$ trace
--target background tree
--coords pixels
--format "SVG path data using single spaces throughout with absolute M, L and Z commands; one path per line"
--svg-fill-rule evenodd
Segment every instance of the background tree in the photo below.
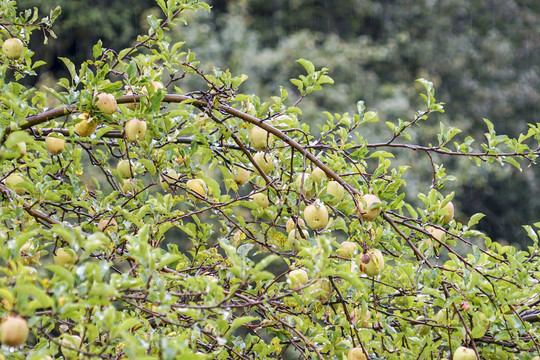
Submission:
M 412 118 L 391 120 L 379 127 L 379 114 L 366 102 L 355 102 L 353 111 L 325 113 L 326 121 L 315 130 L 304 118 L 305 101 L 335 82 L 324 69 L 305 59 L 297 60 L 303 71 L 290 79 L 297 95 L 281 87 L 268 97 L 243 93 L 238 89 L 248 78 L 217 67 L 207 72 L 184 43 L 171 41 L 170 32 L 178 22 L 193 19 L 192 11 L 209 10 L 208 4 L 192 0 L 157 2 L 163 15 L 148 17 L 149 30 L 126 49 L 110 50 L 99 41 L 92 47 L 92 58 L 78 65 L 62 57 L 69 76 L 43 91 L 21 84 L 43 62 L 33 62 L 33 52 L 25 46 L 38 29 L 49 33 L 58 9 L 39 22 L 33 12 L 19 14 L 13 1 L 2 4 L 1 100 L 1 164 L 0 251 L 2 276 L 0 286 L 2 322 L 0 333 L 3 355 L 18 359 L 66 358 L 147 359 L 307 358 L 330 359 L 396 358 L 530 358 L 538 353 L 537 305 L 538 231 L 526 226 L 530 240 L 526 251 L 501 245 L 474 228 L 483 215 L 477 213 L 465 221 L 454 220 L 453 194 L 446 186 L 452 178 L 437 157 L 464 158 L 479 164 L 508 164 L 519 168 L 534 164 L 539 150 L 540 129 L 533 125 L 515 138 L 497 134 L 492 123 L 486 119 L 485 142 L 475 143 L 472 138 L 455 140 L 459 130 L 441 123 L 436 145 L 425 144 L 414 134 L 443 110 L 430 81 L 419 79 L 420 101 Z M 407 153 L 422 154 L 431 166 L 429 184 L 418 188 L 418 205 L 406 200 L 407 177 L 411 165 Z M 53 95 L 60 104 L 49 109 L 47 95 Z

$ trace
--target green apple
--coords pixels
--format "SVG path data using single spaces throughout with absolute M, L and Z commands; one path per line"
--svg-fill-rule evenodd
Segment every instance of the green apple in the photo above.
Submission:
M 454 353 L 453 358 L 453 360 L 476 360 L 477 358 L 475 351 L 472 349 L 461 346 L 462 347 L 458 347 Z
M 263 209 L 267 208 L 270 204 L 269 199 L 267 195 L 263 193 L 257 193 L 251 196 L 251 197 L 255 203 L 256 203 L 259 208 Z
M 330 205 L 335 206 L 339 204 L 342 200 L 344 196 L 345 191 L 343 186 L 336 181 L 329 181 L 326 188 L 326 193 L 334 197 L 330 200 L 325 201 Z
M 57 155 L 63 152 L 65 148 L 65 141 L 66 143 L 64 136 L 61 134 L 51 133 L 46 137 L 45 141 L 46 147 L 48 151 L 51 155 Z
M 384 268 L 385 264 L 384 258 L 380 250 L 376 249 L 370 249 L 365 253 L 359 255 L 359 265 L 363 273 L 371 277 L 381 274 Z
M 0 340 L 2 344 L 12 347 L 18 347 L 24 344 L 29 334 L 29 329 L 26 320 L 21 317 L 15 316 L 9 316 L 2 319 L 0 326 Z
M 234 180 L 236 184 L 240 186 L 243 185 L 248 182 L 251 175 L 251 172 L 239 166 L 236 166 L 234 172 Z
M 347 360 L 367 360 L 367 358 L 363 351 L 364 350 L 360 347 L 355 347 L 350 350 L 347 357 Z
M 153 88 L 154 92 L 156 92 L 160 89 L 165 89 L 165 87 L 161 82 L 157 81 L 152 81 L 151 84 Z M 146 95 L 148 92 L 147 86 L 143 86 L 142 90 L 141 88 L 141 93 Z
M 452 202 L 451 201 L 447 203 L 443 208 L 445 211 L 446 212 L 443 218 L 443 223 L 446 224 L 450 222 L 454 217 L 454 206 Z
M 6 186 L 10 189 L 14 191 L 19 195 L 24 195 L 26 191 L 26 189 L 17 185 L 25 182 L 24 178 L 20 175 L 16 173 L 12 173 L 12 174 L 5 178 L 4 182 Z
M 137 184 L 137 180 L 133 179 L 122 179 L 121 189 L 124 194 L 133 193 L 135 193 L 136 192 L 138 188 Z
M 32 241 L 28 241 L 22 245 L 19 251 L 21 256 L 20 260 L 23 265 L 28 265 L 39 262 L 41 256 L 40 251 L 35 251 L 37 250 L 33 242 Z
M 291 289 L 296 290 L 303 286 L 307 284 L 308 280 L 308 276 L 305 270 L 303 269 L 295 269 L 297 270 L 293 270 L 288 274 L 288 278 L 287 281 Z
M 303 194 L 304 194 L 306 198 L 310 198 L 314 196 L 315 194 L 315 187 L 312 185 L 311 189 L 307 190 L 308 182 L 309 175 L 306 173 L 300 173 L 297 177 L 295 182 L 296 188 L 299 191 L 303 190 Z
M 303 229 L 300 230 L 296 229 L 292 229 L 288 234 L 288 241 L 289 245 L 291 245 L 296 242 L 295 241 L 296 239 L 300 240 L 301 239 L 305 239 L 309 238 L 309 234 L 307 230 Z
M 73 266 L 77 259 L 76 253 L 71 249 L 69 248 L 60 248 L 56 250 L 56 253 L 53 258 L 54 264 L 60 266 L 70 269 Z
M 426 336 L 428 334 L 431 329 L 432 328 L 428 325 L 424 324 L 416 324 L 414 327 L 414 328 L 418 335 L 422 336 Z M 416 319 L 418 321 L 426 322 L 426 318 L 423 316 L 421 316 Z
M 369 326 L 370 324 L 369 322 L 371 318 L 371 313 L 368 309 L 363 315 L 362 313 L 362 309 L 360 308 L 356 308 L 350 313 L 351 319 L 353 324 L 358 327 L 365 328 Z
M 80 136 L 85 137 L 89 136 L 94 132 L 97 127 L 97 123 L 94 118 L 90 117 L 91 116 L 87 113 L 82 113 L 77 116 L 78 117 L 76 118 L 81 120 L 76 124 L 75 125 L 74 129 L 76 134 Z
M 304 212 L 304 218 L 309 228 L 313 230 L 324 228 L 328 224 L 329 218 L 328 211 L 325 205 L 321 203 L 318 198 L 314 203 L 309 205 L 305 207 Z
M 120 160 L 117 165 L 117 172 L 119 176 L 125 179 L 132 178 L 132 168 L 133 166 L 129 160 Z
M 200 179 L 191 179 L 186 182 L 186 186 L 192 191 L 204 198 L 207 196 L 207 186 L 204 180 Z M 196 201 L 194 202 L 198 202 L 201 200 L 198 198 L 194 198 L 193 196 L 192 200 Z
M 326 278 L 322 278 L 315 281 L 313 285 L 308 288 L 308 292 L 314 294 L 316 299 L 326 304 L 331 298 L 332 294 L 332 286 L 330 281 Z
M 287 233 L 289 233 L 297 227 L 293 218 L 291 218 L 287 220 L 286 225 L 286 229 Z M 300 228 L 301 228 L 305 227 L 305 223 L 303 219 L 299 218 L 298 219 L 298 224 Z
M 430 226 L 425 229 L 437 240 L 438 240 L 436 243 L 435 241 L 435 246 L 438 246 L 440 241 L 442 240 L 446 233 L 442 230 L 438 228 L 432 227 L 434 226 Z M 432 239 L 427 237 L 426 242 L 429 246 L 432 243 Z
M 251 144 L 254 149 L 259 151 L 262 150 L 266 150 L 274 144 L 274 135 L 270 134 L 265 130 L 255 125 L 250 131 L 249 135 L 249 139 Z
M 274 157 L 271 153 L 257 152 L 253 157 L 254 160 L 257 164 L 262 170 L 265 174 L 269 174 L 273 171 L 275 167 L 274 162 Z M 259 173 L 257 169 L 254 170 L 257 174 Z
M 5 56 L 11 59 L 18 59 L 21 57 L 24 50 L 24 46 L 23 42 L 19 39 L 17 38 L 11 38 L 6 40 L 5 40 L 2 46 L 2 50 Z
M 318 167 L 313 170 L 313 171 L 310 175 L 310 177 L 314 183 L 320 186 L 322 183 L 322 181 L 327 179 L 327 175 L 326 174 L 321 168 Z
M 97 96 L 98 99 L 95 104 L 98 109 L 104 113 L 110 115 L 116 112 L 118 108 L 116 99 L 115 99 L 114 95 L 107 93 L 99 93 Z
M 357 250 L 359 245 L 355 242 L 345 241 L 340 244 L 340 248 L 336 251 L 339 256 L 347 258 L 352 258 Z
M 163 190 L 168 191 L 170 191 L 170 187 L 172 184 L 175 188 L 176 181 L 177 183 L 180 178 L 180 174 L 179 174 L 173 169 L 167 169 L 165 173 L 161 174 L 160 179 L 160 184 Z
M 380 207 L 372 208 L 373 205 L 380 204 L 381 200 L 377 196 L 369 194 L 364 194 L 360 199 L 358 203 L 362 214 L 362 219 L 365 221 L 374 221 L 381 212 L 382 208 Z
M 105 219 L 100 219 L 97 226 L 97 230 L 106 234 L 109 235 L 118 231 L 118 226 L 117 222 L 113 217 L 112 219 L 104 218 Z
M 63 334 L 61 342 L 61 350 L 62 354 L 66 360 L 77 359 L 79 358 L 79 353 L 75 350 L 70 349 L 66 347 L 68 347 L 76 349 L 80 349 L 82 344 L 82 340 L 80 336 L 75 335 Z
M 146 135 L 147 129 L 147 125 L 145 121 L 140 120 L 136 118 L 133 118 L 125 123 L 124 129 L 126 138 L 129 142 L 134 143 L 143 140 Z

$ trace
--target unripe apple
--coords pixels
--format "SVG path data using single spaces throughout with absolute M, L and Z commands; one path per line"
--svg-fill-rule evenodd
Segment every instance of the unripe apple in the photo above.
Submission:
M 446 213 L 443 218 L 443 223 L 446 224 L 450 222 L 454 217 L 454 206 L 452 202 L 450 201 L 445 205 L 443 209 L 446 210 Z
M 133 193 L 135 193 L 137 190 L 138 189 L 137 182 L 135 179 L 122 179 L 121 189 L 124 194 Z
M 117 172 L 119 176 L 125 179 L 132 178 L 132 165 L 130 161 L 128 160 L 120 160 L 117 165 Z
M 287 220 L 286 225 L 286 229 L 287 233 L 289 233 L 294 229 L 296 228 L 296 225 L 293 218 L 291 218 Z M 299 218 L 298 218 L 297 222 L 300 227 L 305 227 L 305 223 L 303 219 Z
M 248 182 L 250 177 L 251 173 L 250 171 L 245 169 L 242 167 L 236 166 L 234 172 L 234 180 L 236 184 L 240 186 L 243 185 Z
M 313 230 L 324 228 L 328 223 L 328 211 L 325 205 L 317 199 L 314 203 L 305 207 L 304 212 L 304 218 L 309 228 Z
M 535 356 L 530 360 L 540 360 L 540 356 Z
M 96 105 L 98 109 L 104 113 L 109 115 L 114 113 L 116 112 L 118 108 L 116 99 L 115 99 L 114 95 L 107 93 L 99 93 L 97 96 L 98 100 L 96 101 Z
M 18 186 L 17 185 L 25 182 L 24 178 L 20 175 L 16 173 L 11 173 L 4 181 L 5 185 L 10 189 L 14 191 L 19 195 L 21 195 L 25 194 L 26 190 L 25 188 Z
M 288 277 L 287 282 L 288 282 L 291 289 L 296 290 L 303 286 L 307 284 L 308 280 L 308 276 L 305 270 L 301 269 L 295 269 L 297 270 L 292 270 L 288 275 Z
M 380 250 L 376 249 L 369 249 L 366 253 L 359 255 L 359 264 L 362 272 L 371 277 L 381 274 L 384 268 L 385 264 L 384 258 Z
M 257 152 L 253 157 L 254 160 L 257 164 L 262 170 L 265 174 L 270 174 L 274 169 L 274 157 L 272 154 L 261 152 Z M 259 173 L 257 169 L 256 168 L 255 171 L 258 175 Z
M 255 125 L 250 131 L 249 135 L 249 139 L 252 146 L 255 150 L 265 150 L 270 147 L 274 144 L 274 135 L 270 134 L 265 130 Z
M 414 328 L 418 335 L 423 336 L 427 335 L 431 329 L 432 328 L 428 325 L 422 324 L 416 324 L 414 327 Z M 426 318 L 423 316 L 421 316 L 416 319 L 418 321 L 426 321 Z
M 173 169 L 169 169 L 163 174 L 161 174 L 160 179 L 160 184 L 163 190 L 168 191 L 169 191 L 171 185 L 175 186 L 175 184 L 180 178 L 180 174 L 179 174 Z
M 191 179 L 186 182 L 186 185 L 189 189 L 198 194 L 202 197 L 206 197 L 207 193 L 207 186 L 203 179 Z M 199 202 L 200 200 L 201 199 L 195 198 L 194 199 L 195 202 Z
M 15 316 L 9 316 L 2 319 L 2 322 L 0 326 L 0 339 L 2 344 L 12 347 L 18 347 L 24 344 L 29 334 L 29 330 L 28 328 L 27 321 L 21 317 Z
M 362 214 L 362 219 L 365 221 L 371 221 L 375 220 L 377 216 L 381 213 L 382 208 L 378 207 L 373 209 L 371 207 L 375 204 L 381 203 L 381 201 L 376 195 L 366 194 L 361 197 L 361 199 L 358 203 Z
M 60 248 L 56 250 L 56 253 L 53 258 L 54 264 L 70 269 L 73 266 L 77 259 L 77 257 L 75 253 L 72 249 L 68 248 Z
M 157 81 L 152 81 L 151 84 L 153 88 L 154 92 L 156 92 L 160 89 L 165 89 L 165 87 L 161 82 Z M 144 94 L 148 94 L 148 91 L 147 86 L 143 86 L 142 90 L 141 88 L 141 93 Z
M 145 121 L 140 120 L 135 118 L 126 122 L 124 127 L 126 139 L 130 142 L 133 143 L 143 140 L 146 135 L 147 130 L 147 126 Z
M 313 170 L 313 171 L 310 175 L 310 177 L 314 183 L 320 186 L 322 183 L 322 181 L 327 179 L 327 175 L 326 174 L 321 168 L 318 167 Z
M 429 233 L 431 233 L 433 237 L 439 241 L 441 241 L 446 233 L 442 230 L 441 229 L 430 226 L 426 229 Z M 429 244 L 427 245 L 431 244 L 432 239 L 430 238 L 426 239 L 426 241 Z M 435 245 L 437 245 L 440 243 L 436 242 Z
M 5 40 L 2 46 L 2 50 L 5 56 L 11 59 L 19 59 L 22 55 L 24 49 L 24 45 L 22 41 L 20 39 L 16 38 L 11 38 L 6 40 Z
M 462 347 L 458 347 L 454 353 L 453 358 L 453 360 L 476 360 L 477 358 L 475 351 L 472 349 L 461 346 Z
M 363 315 L 362 313 L 362 309 L 360 308 L 355 308 L 350 314 L 352 322 L 355 326 L 365 328 L 369 326 L 369 321 L 371 318 L 371 313 L 368 309 Z
M 330 282 L 327 278 L 317 279 L 313 285 L 309 287 L 309 293 L 315 294 L 315 299 L 316 299 L 324 303 L 328 302 L 331 298 L 332 294 L 332 286 Z
M 34 245 L 32 241 L 28 241 L 22 245 L 19 251 L 21 255 L 21 256 L 20 260 L 23 265 L 28 265 L 39 262 L 40 258 L 41 255 L 39 251 L 36 251 L 36 247 Z
M 342 257 L 348 258 L 352 258 L 357 250 L 359 245 L 355 242 L 345 241 L 341 243 L 340 248 L 337 249 L 337 254 Z
M 51 155 L 57 155 L 63 152 L 65 147 L 65 139 L 63 135 L 61 134 L 55 134 L 51 133 L 46 137 L 45 141 L 46 147 L 48 151 Z
M 363 351 L 361 347 L 355 347 L 350 350 L 347 357 L 347 360 L 367 360 L 366 356 Z
M 293 244 L 296 239 L 305 239 L 309 238 L 309 234 L 307 230 L 303 229 L 300 230 L 296 229 L 292 229 L 288 234 L 288 240 L 289 244 Z
M 326 193 L 334 197 L 330 200 L 325 201 L 330 205 L 335 206 L 339 204 L 342 200 L 344 196 L 345 191 L 343 186 L 336 181 L 331 181 L 327 183 Z
M 77 119 L 80 119 L 80 122 L 76 123 L 74 129 L 76 134 L 82 137 L 86 137 L 91 135 L 95 130 L 97 127 L 97 123 L 94 118 L 90 117 L 91 116 L 87 113 L 82 113 L 77 116 Z
M 306 173 L 300 173 L 297 177 L 295 183 L 297 190 L 300 191 L 302 190 L 306 198 L 310 198 L 314 196 L 315 194 L 315 189 L 313 185 L 311 189 L 307 190 L 308 183 L 307 181 L 309 177 L 310 176 Z
M 255 203 L 256 203 L 259 208 L 263 209 L 267 208 L 270 204 L 269 199 L 267 195 L 263 193 L 257 193 L 251 196 L 251 197 Z
M 134 110 L 139 102 L 138 101 L 136 102 L 130 102 L 125 104 L 129 109 Z M 127 86 L 125 87 L 126 91 L 125 91 L 124 95 L 132 95 L 134 94 L 132 90 L 127 90 L 128 88 Z
M 66 347 L 67 345 L 71 348 L 79 349 L 81 348 L 82 340 L 80 336 L 76 335 L 72 335 L 64 334 L 61 343 L 61 351 L 66 360 L 76 359 L 79 358 L 79 354 L 76 350 L 72 350 Z
M 118 230 L 118 226 L 117 222 L 114 218 L 110 219 L 106 218 L 103 218 L 98 222 L 97 229 L 100 232 L 102 232 L 108 235 L 112 233 L 116 233 Z

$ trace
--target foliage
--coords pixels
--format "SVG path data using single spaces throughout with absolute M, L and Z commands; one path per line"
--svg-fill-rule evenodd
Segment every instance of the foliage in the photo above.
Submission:
M 436 145 L 416 143 L 415 132 L 444 109 L 430 81 L 419 79 L 421 105 L 410 120 L 379 121 L 379 114 L 360 100 L 354 112 L 325 112 L 326 122 L 316 130 L 303 120 L 303 101 L 334 82 L 326 70 L 303 58 L 297 61 L 303 70 L 289 82 L 296 87 L 297 98 L 283 87 L 268 99 L 238 91 L 248 77 L 217 68 L 203 73 L 194 53 L 180 43 L 171 42 L 169 30 L 195 10 L 209 10 L 207 4 L 195 0 L 157 1 L 162 17 L 148 16 L 149 33 L 138 37 L 132 47 L 113 51 L 95 43 L 92 58 L 80 64 L 61 58 L 71 76 L 58 80 L 59 90 L 27 88 L 17 81 L 33 72 L 32 51 L 25 51 L 18 61 L 1 56 L 1 181 L 2 201 L 0 209 L 1 307 L 2 316 L 19 315 L 27 320 L 32 335 L 21 349 L 2 348 L 4 355 L 16 359 L 66 358 L 145 359 L 247 359 L 294 358 L 344 359 L 353 346 L 378 359 L 448 357 L 461 345 L 469 347 L 483 358 L 530 358 L 539 352 L 536 306 L 538 290 L 538 231 L 529 225 L 530 246 L 525 250 L 500 245 L 474 228 L 483 215 L 475 214 L 466 223 L 452 219 L 446 207 L 455 195 L 442 187 L 453 178 L 442 165 L 432 161 L 431 184 L 418 193 L 420 207 L 405 200 L 406 175 L 413 163 L 405 164 L 398 154 L 409 152 L 469 159 L 473 163 L 509 164 L 519 168 L 536 162 L 540 128 L 533 124 L 517 138 L 497 134 L 492 123 L 485 119 L 485 142 L 477 144 L 471 136 L 457 141 L 459 129 L 441 124 Z M 23 26 L 32 20 L 17 18 L 14 2 L 3 3 L 3 39 L 19 35 L 25 42 L 40 25 Z M 306 229 L 300 221 L 308 204 L 329 211 L 329 222 L 316 230 Z M 98 93 L 113 93 L 120 107 L 110 115 L 99 109 Z M 79 113 L 86 113 L 98 123 L 94 134 L 78 136 Z M 254 150 L 249 131 L 255 127 L 266 130 L 267 149 Z M 139 141 L 125 124 L 136 117 L 147 123 Z M 332 180 L 346 189 L 343 201 L 326 192 Z M 236 179 L 240 168 L 252 171 L 249 183 Z M 60 145 L 63 137 L 67 143 L 63 152 L 51 156 L 51 144 Z M 63 105 L 48 109 L 47 94 L 52 95 Z M 357 250 L 341 249 L 344 240 L 356 244 Z M 377 133 L 382 140 L 371 141 L 365 134 Z M 288 274 L 301 268 L 304 272 L 288 280 Z M 292 230 L 286 234 L 286 222 L 292 218 Z M 121 160 L 128 160 L 127 167 L 115 168 Z M 48 29 L 53 15 L 41 27 Z

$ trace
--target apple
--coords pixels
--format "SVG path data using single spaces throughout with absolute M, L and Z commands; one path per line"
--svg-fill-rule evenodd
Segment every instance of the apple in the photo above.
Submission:
M 165 87 L 161 82 L 157 81 L 152 81 L 151 84 L 153 88 L 154 92 L 156 92 L 160 89 L 165 89 Z M 148 90 L 146 86 L 143 86 L 142 90 L 141 88 L 141 93 L 144 94 L 148 94 Z
M 81 349 L 82 340 L 80 336 L 76 335 L 72 335 L 64 334 L 61 343 L 61 351 L 66 360 L 76 359 L 79 358 L 77 351 L 68 348 L 65 346 L 69 346 L 70 348 Z
M 112 233 L 116 233 L 118 230 L 118 226 L 117 221 L 113 218 L 109 219 L 103 218 L 105 219 L 100 219 L 97 226 L 97 230 L 104 233 L 108 235 Z
M 477 358 L 475 351 L 472 349 L 461 346 L 462 347 L 458 347 L 454 353 L 453 358 L 453 360 L 476 360 Z
M 417 335 L 423 336 L 427 335 L 431 329 L 432 328 L 428 325 L 424 324 L 416 324 L 414 327 L 415 331 L 419 334 Z M 423 316 L 419 316 L 419 317 L 415 319 L 418 321 L 426 322 L 426 318 Z
M 251 197 L 258 207 L 263 209 L 267 208 L 270 204 L 269 199 L 267 195 L 263 193 L 257 193 L 251 196 Z
M 77 257 L 75 253 L 72 249 L 68 248 L 60 248 L 56 250 L 56 253 L 53 258 L 54 264 L 60 266 L 70 269 L 73 266 L 77 259 Z
M 430 226 L 429 227 L 425 229 L 436 239 L 439 241 L 441 241 L 445 235 L 446 234 L 445 231 L 441 230 L 441 229 Z M 427 239 L 426 240 L 427 244 L 430 245 L 433 239 L 429 238 Z M 435 245 L 437 245 L 440 243 L 436 242 Z
M 137 106 L 138 102 L 129 102 L 131 103 L 126 103 L 126 105 L 129 109 L 134 110 L 135 110 L 136 106 Z M 127 85 L 125 88 L 126 90 L 124 94 L 125 95 L 133 95 L 134 93 L 130 88 L 129 91 Z
M 322 183 L 322 181 L 327 179 L 327 175 L 326 174 L 321 168 L 318 167 L 313 170 L 313 171 L 310 175 L 310 177 L 314 183 L 315 183 L 320 186 Z
M 136 118 L 133 118 L 125 123 L 124 130 L 125 128 L 125 134 L 126 138 L 129 142 L 134 143 L 143 140 L 146 135 L 147 129 L 147 125 L 145 121 L 140 120 Z
M 334 197 L 330 200 L 325 201 L 330 205 L 335 206 L 339 204 L 342 200 L 344 196 L 345 191 L 343 186 L 336 181 L 329 181 L 326 188 L 326 193 Z
M 19 149 L 20 155 L 18 156 L 23 157 L 27 152 L 27 147 L 25 142 L 23 141 L 19 142 L 18 141 L 17 145 Z
M 7 177 L 5 178 L 4 182 L 6 186 L 10 189 L 14 191 L 19 195 L 21 195 L 25 194 L 26 190 L 25 188 L 18 186 L 17 185 L 25 182 L 24 178 L 20 175 L 16 173 L 12 173 Z
M 2 344 L 12 347 L 18 347 L 24 344 L 29 334 L 29 329 L 26 320 L 21 317 L 15 316 L 9 316 L 2 319 L 0 326 L 0 340 Z
M 314 294 L 316 299 L 326 304 L 331 298 L 332 294 L 332 286 L 330 281 L 326 278 L 322 278 L 315 281 L 313 285 L 309 287 L 309 293 Z
M 200 197 L 201 197 L 205 198 L 207 194 L 207 186 L 203 179 L 191 179 L 186 182 L 186 186 L 192 191 L 200 195 Z M 199 197 L 194 199 L 195 203 L 200 201 Z
M 288 233 L 288 239 L 289 245 L 290 245 L 294 243 L 296 239 L 305 239 L 309 238 L 309 234 L 307 230 L 303 229 L 300 230 L 294 229 Z
M 340 248 L 338 249 L 337 250 L 337 254 L 342 257 L 348 258 L 352 258 L 357 250 L 359 245 L 355 242 L 345 241 L 340 244 Z
M 540 360 L 540 356 L 535 356 L 530 360 Z
M 95 104 L 98 109 L 104 113 L 110 115 L 116 112 L 118 108 L 116 99 L 115 99 L 114 95 L 107 93 L 99 93 L 97 96 L 98 99 Z
M 81 120 L 76 124 L 75 125 L 74 129 L 76 134 L 80 136 L 85 137 L 89 136 L 94 132 L 97 127 L 97 123 L 94 118 L 90 117 L 91 116 L 87 113 L 82 113 L 77 116 L 78 117 L 76 118 Z
M 286 229 L 287 233 L 289 233 L 297 227 L 293 218 L 291 218 L 287 220 L 286 225 Z M 300 228 L 305 227 L 305 223 L 303 219 L 299 218 L 298 218 L 297 222 Z
M 313 230 L 324 228 L 328 223 L 328 211 L 325 205 L 321 203 L 318 198 L 314 203 L 305 207 L 304 212 L 304 218 L 309 228 Z
M 175 187 L 176 182 L 180 179 L 180 174 L 179 174 L 173 169 L 168 169 L 165 173 L 161 174 L 159 182 L 163 190 L 168 191 L 170 190 L 170 186 L 172 185 Z
M 18 59 L 21 57 L 24 50 L 24 46 L 23 42 L 19 39 L 17 38 L 11 38 L 6 40 L 5 40 L 2 46 L 2 50 L 5 56 L 11 59 Z
M 363 195 L 358 203 L 362 214 L 362 219 L 365 221 L 371 221 L 375 220 L 377 216 L 381 213 L 382 207 L 372 208 L 373 204 L 380 204 L 381 200 L 377 196 L 368 194 Z
M 354 326 L 365 328 L 369 326 L 369 321 L 371 318 L 371 313 L 368 309 L 363 315 L 362 313 L 362 309 L 360 308 L 356 308 L 351 312 L 350 317 L 351 315 L 351 320 Z
M 310 198 L 314 196 L 315 194 L 315 190 L 314 186 L 309 190 L 307 190 L 307 182 L 309 175 L 306 173 L 300 173 L 297 177 L 295 182 L 297 190 L 299 191 L 303 190 L 303 194 L 304 194 L 306 198 Z M 303 181 L 303 187 L 302 184 L 302 179 Z
M 443 223 L 446 224 L 450 222 L 454 217 L 454 206 L 452 202 L 451 201 L 447 203 L 443 208 L 446 212 L 446 213 L 443 218 Z
M 138 182 L 134 179 L 122 179 L 121 189 L 124 194 L 133 193 L 135 193 L 138 188 L 137 183 Z
M 234 180 L 236 184 L 240 186 L 243 185 L 248 182 L 250 177 L 251 173 L 250 171 L 243 168 L 244 167 L 236 166 L 234 172 Z
M 46 147 L 48 151 L 51 155 L 57 155 L 63 152 L 65 148 L 65 139 L 63 135 L 61 134 L 57 134 L 51 133 L 46 137 L 45 141 Z
M 28 241 L 22 245 L 19 251 L 21 256 L 20 262 L 24 265 L 30 265 L 30 264 L 39 262 L 40 258 L 41 255 L 39 251 L 36 251 L 36 247 L 34 245 L 32 241 Z
M 275 168 L 274 163 L 274 157 L 272 154 L 261 152 L 257 152 L 253 157 L 254 160 L 266 175 L 267 174 L 271 173 L 274 169 Z M 257 174 L 259 173 L 257 169 L 254 170 Z
M 367 360 L 367 358 L 362 348 L 360 347 L 355 347 L 350 350 L 347 357 L 347 360 Z
M 359 255 L 359 265 L 363 273 L 371 277 L 381 274 L 384 268 L 385 264 L 384 258 L 380 250 L 376 249 L 371 249 L 363 254 Z
M 270 147 L 274 144 L 274 135 L 270 134 L 265 130 L 255 125 L 250 131 L 249 135 L 249 139 L 252 146 L 255 150 L 265 150 Z
M 133 176 L 132 172 L 132 168 L 133 166 L 129 160 L 120 160 L 117 165 L 117 172 L 119 176 L 125 179 L 132 178 Z
M 291 289 L 296 290 L 303 286 L 307 284 L 308 280 L 308 276 L 305 270 L 301 269 L 295 269 L 297 270 L 292 270 L 288 275 L 288 277 L 287 282 L 288 282 Z

